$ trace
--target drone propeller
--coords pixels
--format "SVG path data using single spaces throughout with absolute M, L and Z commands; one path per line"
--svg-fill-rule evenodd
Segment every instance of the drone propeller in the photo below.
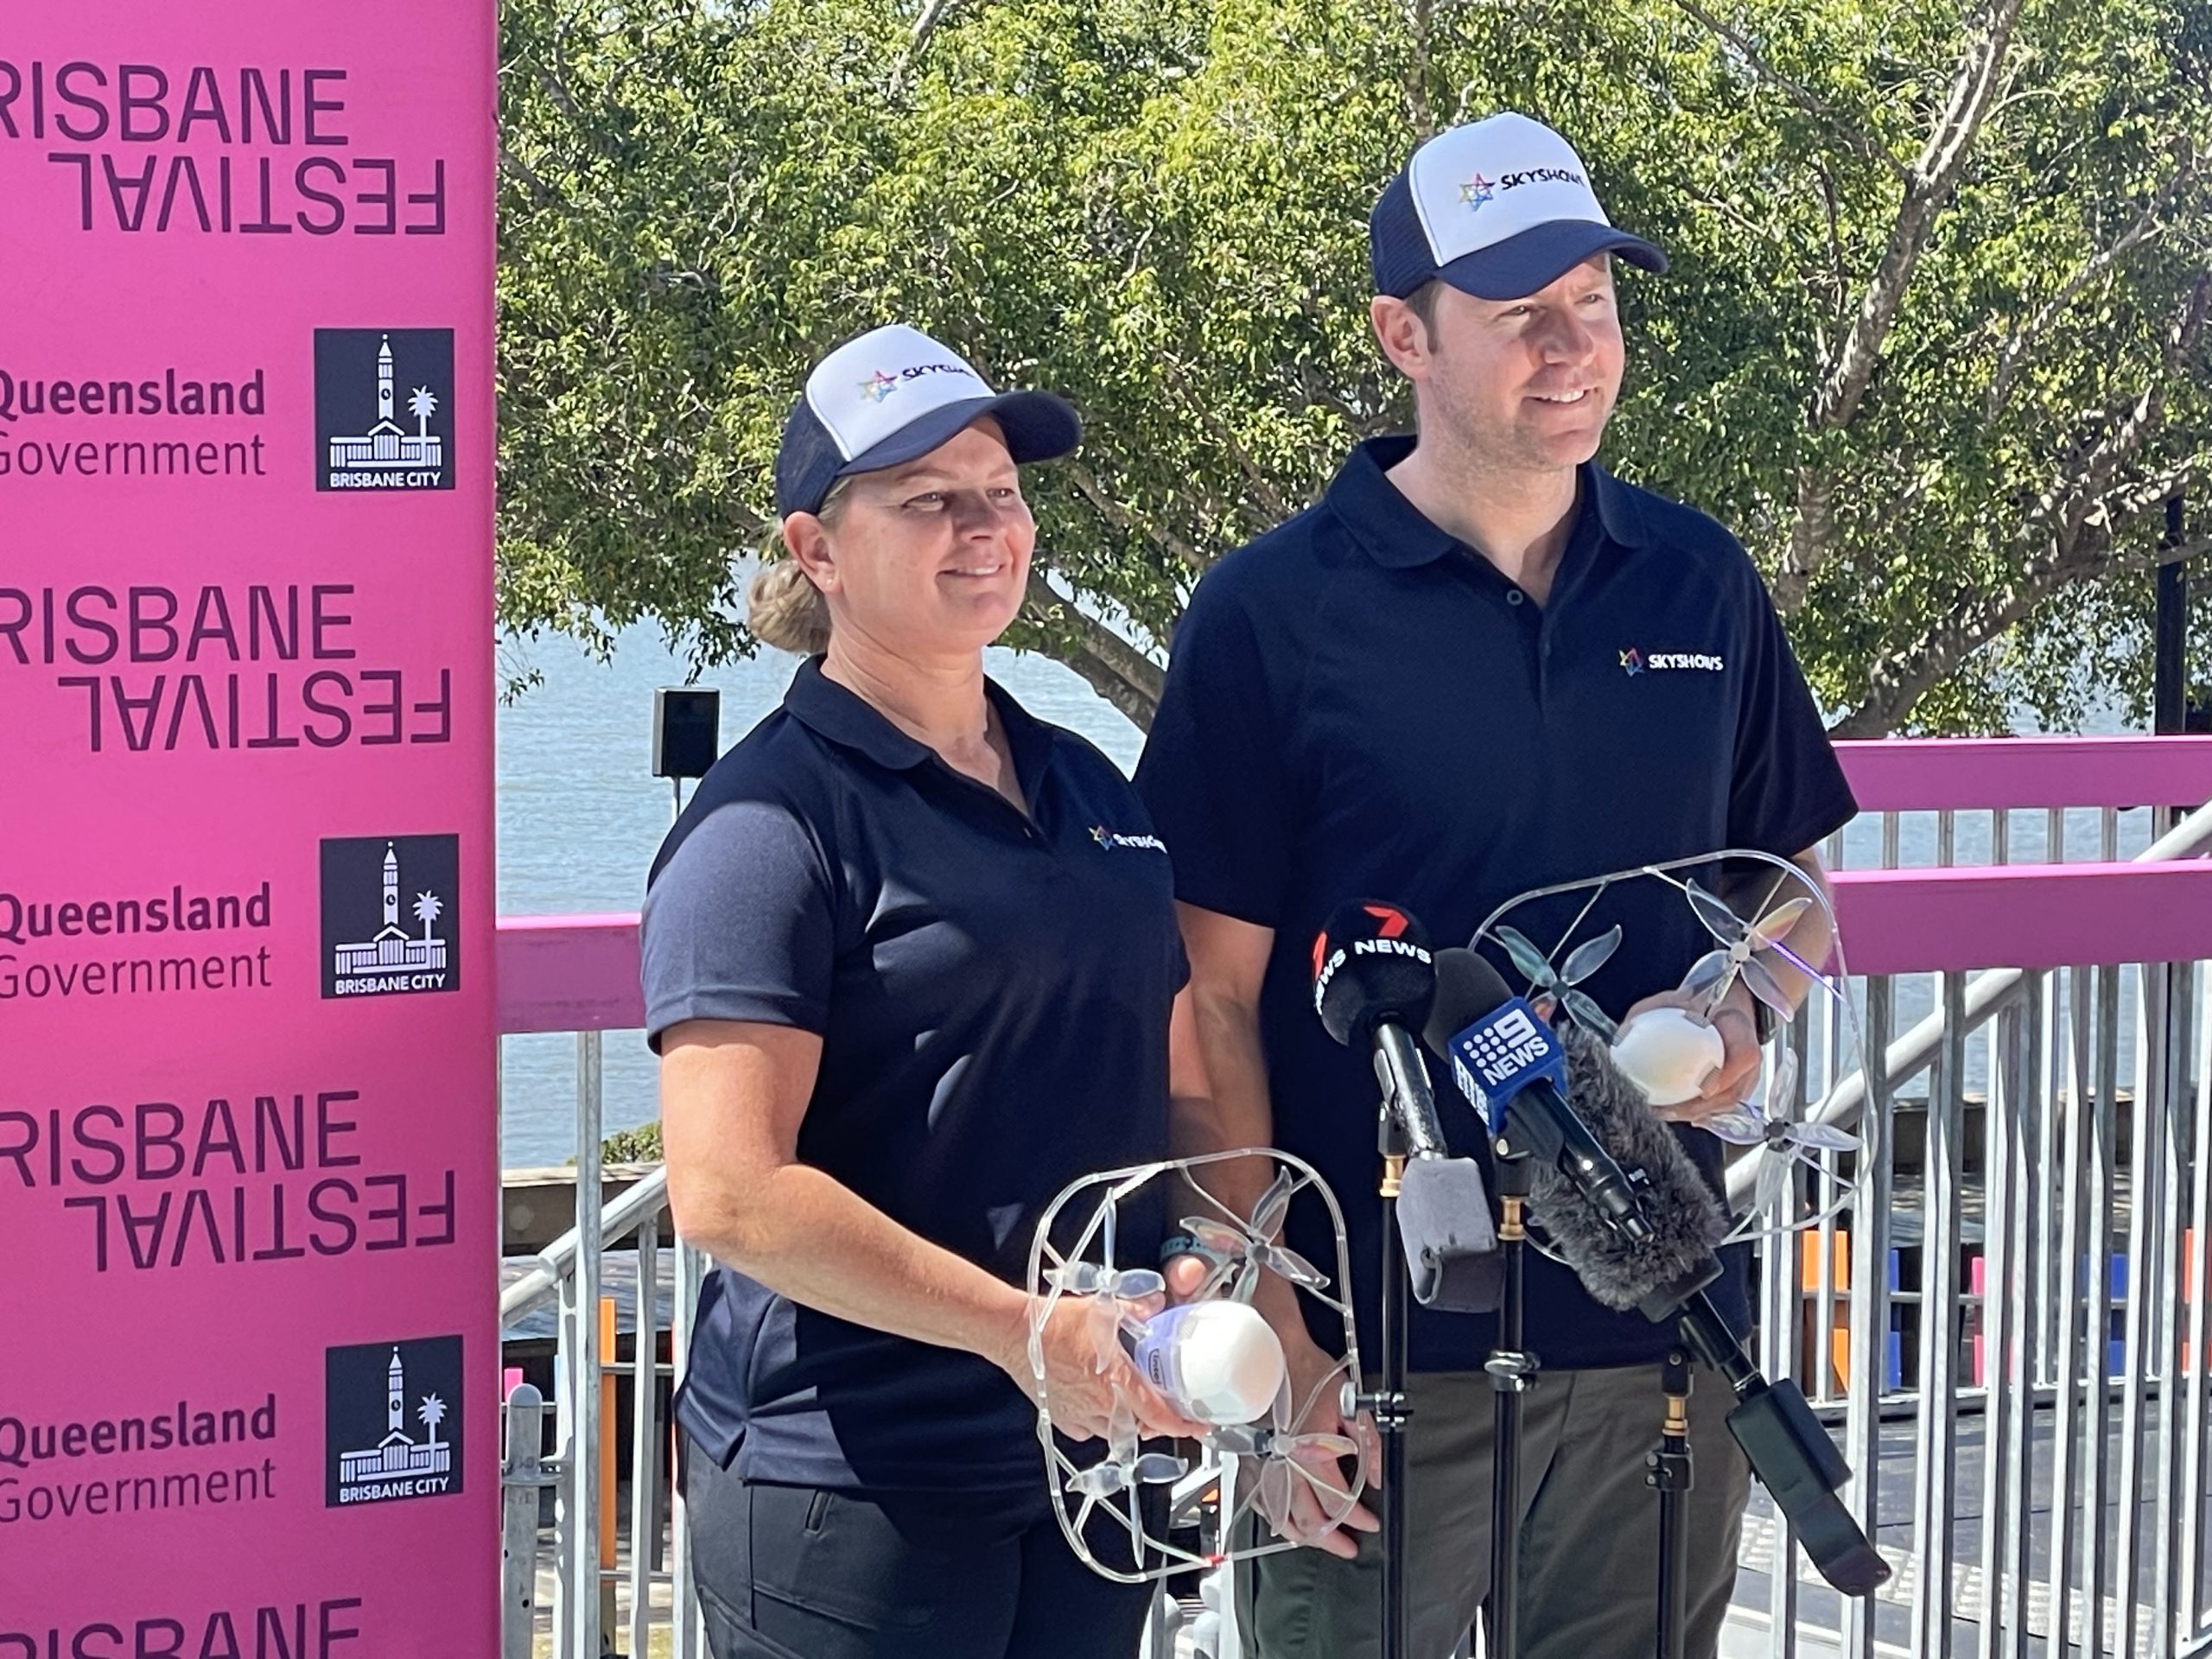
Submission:
M 1545 954 L 1519 930 L 1500 924 L 1494 934 L 1519 972 L 1529 982 L 1531 992 L 1562 1003 L 1571 1018 L 1585 1029 L 1611 1042 L 1616 1030 L 1615 1024 L 1588 995 L 1575 988 L 1595 974 L 1612 957 L 1623 939 L 1623 929 L 1618 925 L 1576 947 L 1555 971 Z
M 1169 1484 L 1181 1478 L 1190 1467 L 1184 1459 L 1166 1452 L 1144 1452 L 1127 1463 L 1108 1460 L 1094 1464 L 1069 1478 L 1067 1491 L 1088 1497 L 1108 1497 L 1141 1485 Z
M 1148 1268 L 1116 1268 L 1078 1259 L 1049 1268 L 1043 1276 L 1051 1288 L 1075 1295 L 1102 1295 L 1122 1300 L 1135 1300 L 1165 1293 L 1165 1280 L 1158 1271 Z
M 1203 1217 L 1183 1217 L 1180 1224 L 1204 1249 L 1220 1257 L 1192 1300 L 1204 1300 L 1217 1292 L 1233 1274 L 1239 1280 L 1232 1294 L 1247 1300 L 1256 1282 L 1255 1268 L 1271 1270 L 1301 1289 L 1316 1290 L 1326 1287 L 1329 1278 L 1297 1252 L 1275 1242 L 1299 1183 L 1287 1167 L 1280 1171 L 1254 1207 L 1249 1224 Z
M 1702 1121 L 1700 1126 L 1720 1140 L 1737 1146 L 1765 1147 L 1767 1154 L 1756 1181 L 1751 1213 L 1764 1215 L 1774 1211 L 1800 1162 L 1814 1166 L 1824 1153 L 1859 1150 L 1860 1143 L 1855 1136 L 1836 1126 L 1792 1118 L 1799 1069 L 1795 1054 L 1784 1050 L 1777 1062 L 1764 1102 L 1748 1100 L 1730 1111 Z

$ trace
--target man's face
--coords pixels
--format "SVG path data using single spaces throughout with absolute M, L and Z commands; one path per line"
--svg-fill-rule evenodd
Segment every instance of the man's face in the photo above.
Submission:
M 1540 292 L 1516 301 L 1487 302 L 1446 285 L 1440 285 L 1429 336 L 1428 372 L 1421 377 L 1424 426 L 1437 429 L 1490 466 L 1516 471 L 1557 471 L 1592 459 L 1619 393 L 1625 353 L 1609 260 L 1601 254 L 1573 268 Z

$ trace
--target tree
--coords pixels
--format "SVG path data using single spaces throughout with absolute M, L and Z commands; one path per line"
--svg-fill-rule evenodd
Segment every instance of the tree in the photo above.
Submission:
M 417 1413 L 418 1420 L 423 1423 L 428 1434 L 428 1445 L 436 1446 L 436 1430 L 447 1414 L 447 1407 L 436 1394 L 423 1396 L 418 1407 Z
M 427 388 L 416 388 L 408 402 L 409 411 L 418 419 L 418 436 L 427 436 L 427 422 L 438 408 L 438 400 L 435 394 Z
M 741 4 L 510 0 L 501 85 L 501 617 L 513 629 L 563 628 L 603 646 L 610 629 L 650 615 L 702 664 L 748 651 L 731 563 L 769 541 L 768 459 L 806 364 L 840 338 L 895 317 L 939 333 L 997 382 L 1054 385 L 1086 413 L 1084 450 L 1036 476 L 1039 563 L 1017 641 L 1059 657 L 1141 724 L 1159 692 L 1160 645 L 1210 560 L 1313 499 L 1354 439 L 1404 424 L 1408 401 L 1366 335 L 1365 209 L 1421 135 L 1492 108 L 1524 108 L 1573 136 L 1617 218 L 1669 249 L 1669 276 L 1628 279 L 1632 379 L 1607 450 L 1624 474 L 1714 511 L 1752 547 L 1840 731 L 2002 728 L 2023 704 L 2056 722 L 2145 648 L 2149 565 L 2204 545 L 2190 535 L 2161 550 L 2167 499 L 2211 487 L 2212 22 L 2197 0 L 1978 0 L 1967 16 L 1923 0 L 1535 0 L 1509 7 L 1390 0 L 757 0 Z
M 424 939 L 428 941 L 431 937 L 430 929 L 443 910 L 442 902 L 435 894 L 426 891 L 419 893 L 412 906 L 412 913 L 425 927 Z

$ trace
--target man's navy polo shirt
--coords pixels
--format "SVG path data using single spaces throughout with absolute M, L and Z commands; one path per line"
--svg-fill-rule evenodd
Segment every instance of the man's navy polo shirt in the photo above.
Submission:
M 1187 972 L 1174 919 L 1169 863 L 1128 782 L 1081 737 L 1034 719 L 991 684 L 1028 811 L 959 773 L 810 661 L 798 670 L 784 702 L 713 767 L 656 857 L 642 918 L 643 974 L 649 1040 L 692 1018 L 797 1026 L 823 1037 L 820 1070 L 797 1152 L 905 1227 L 1010 1281 L 1025 1284 L 1032 1239 L 1043 1208 L 1075 1178 L 1166 1155 L 1168 1010 Z M 887 1334 L 798 1306 L 723 1268 L 704 1287 L 679 1418 L 706 1452 L 751 1478 L 851 1489 L 1020 1489 L 1042 1478 L 1034 1409 L 1006 1374 L 983 1357 Z M 1127 1259 L 1149 1265 L 1162 1234 L 1158 1217 L 1123 1231 Z
M 1795 856 L 1847 822 L 1856 808 L 1768 595 L 1741 545 L 1713 520 L 1585 466 L 1572 533 L 1543 607 L 1418 512 L 1385 475 L 1414 444 L 1400 436 L 1362 445 L 1315 507 L 1226 557 L 1202 580 L 1177 632 L 1166 684 L 1137 773 L 1137 786 L 1173 855 L 1179 899 L 1275 931 L 1260 1009 L 1277 1144 L 1314 1162 L 1334 1187 L 1349 1222 L 1357 1319 L 1370 1343 L 1379 1336 L 1375 1082 L 1369 1057 L 1333 1044 L 1310 1004 L 1311 943 L 1332 908 L 1356 897 L 1401 903 L 1443 944 L 1464 944 L 1498 905 L 1531 888 L 1734 846 Z M 1548 1367 L 1636 1363 L 1664 1357 L 1669 1332 L 1595 1305 L 1564 1267 L 1533 1257 L 1529 1272 L 1529 1343 Z M 1649 880 L 1616 892 L 1625 943 L 1586 988 L 1617 1017 L 1637 999 L 1673 985 L 1711 943 L 1682 901 Z M 1493 1320 L 1414 1309 L 1410 1363 L 1426 1370 L 1477 1369 L 1491 1344 Z M 1432 1065 L 1449 1141 L 1461 1152 L 1480 1146 L 1480 1126 L 1440 1065 Z M 1716 1297 L 1741 1329 L 1748 1326 L 1742 1251 Z M 1682 1129 L 1684 1145 L 1716 1180 L 1722 1149 L 1710 1135 Z M 1294 1235 L 1299 1249 L 1326 1253 L 1326 1238 Z

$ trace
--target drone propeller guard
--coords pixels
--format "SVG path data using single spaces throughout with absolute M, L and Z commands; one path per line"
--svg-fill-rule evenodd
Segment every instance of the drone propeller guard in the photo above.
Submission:
M 1615 1024 L 1577 984 L 1604 969 L 1623 938 L 1622 914 L 1650 916 L 1652 906 L 1686 906 L 1707 949 L 1687 966 L 1680 988 L 1709 1010 L 1738 982 L 1778 1016 L 1765 1057 L 1764 1088 L 1740 1107 L 1699 1126 L 1743 1153 L 1728 1181 L 1735 1217 L 1726 1243 L 1816 1227 L 1848 1206 L 1856 1181 L 1836 1163 L 1839 1153 L 1853 1155 L 1853 1172 L 1866 1170 L 1879 1154 L 1876 1118 L 1827 1112 L 1840 1084 L 1864 1071 L 1864 1046 L 1832 904 L 1801 868 L 1790 861 L 1758 850 L 1732 849 L 1535 889 L 1509 900 L 1484 921 L 1470 943 L 1506 960 L 1531 999 L 1546 998 L 1601 1041 L 1615 1042 Z M 1827 959 L 1816 964 L 1792 948 L 1792 934 L 1809 912 L 1827 918 L 1831 937 Z M 1783 963 L 1810 981 L 1804 1003 L 1792 1014 L 1776 976 Z
M 1028 1344 L 1048 1490 L 1071 1548 L 1097 1573 L 1119 1582 L 1140 1583 L 1291 1548 L 1310 1540 L 1281 1534 L 1297 1488 L 1313 1491 L 1323 1518 L 1315 1536 L 1341 1523 L 1363 1491 L 1362 1447 L 1339 1433 L 1300 1432 L 1318 1403 L 1356 1393 L 1361 1369 L 1349 1293 L 1350 1266 L 1342 1213 L 1333 1195 L 1310 1164 L 1273 1149 L 1241 1149 L 1100 1173 L 1070 1183 L 1041 1214 L 1030 1252 Z M 1042 1341 L 1045 1326 L 1063 1300 L 1082 1298 L 1103 1359 L 1111 1343 L 1128 1354 L 1148 1319 L 1166 1309 L 1166 1284 L 1152 1262 L 1122 1259 L 1122 1211 L 1147 1204 L 1198 1240 L 1211 1270 L 1185 1306 L 1251 1301 L 1266 1275 L 1281 1280 L 1300 1300 L 1320 1308 L 1341 1358 L 1302 1398 L 1294 1399 L 1287 1375 L 1254 1421 L 1216 1423 L 1196 1446 L 1197 1458 L 1140 1439 L 1135 1414 L 1119 1402 L 1106 1437 L 1073 1443 L 1055 1430 Z M 1265 1159 L 1274 1172 L 1249 1220 L 1219 1203 L 1198 1177 L 1208 1166 L 1243 1159 Z M 1325 1217 L 1334 1255 L 1317 1267 L 1280 1241 L 1294 1205 Z M 1219 1494 L 1197 1548 L 1173 1535 L 1174 1500 Z M 1245 1518 L 1258 1513 L 1275 1534 L 1254 1544 Z M 1164 1522 L 1145 1489 L 1169 1489 L 1170 1516 Z

